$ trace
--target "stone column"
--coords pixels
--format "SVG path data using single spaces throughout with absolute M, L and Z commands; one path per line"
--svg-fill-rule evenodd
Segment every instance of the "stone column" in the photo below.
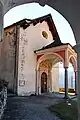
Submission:
M 65 52 L 64 64 L 65 74 L 65 94 L 64 98 L 67 99 L 68 99 L 68 68 L 69 64 L 68 55 L 68 48 Z
M 48 92 L 52 92 L 52 84 L 51 73 L 51 69 L 48 69 L 48 77 L 47 81 L 48 85 Z
M 65 67 L 65 97 L 63 98 L 68 99 L 68 67 Z
M 3 9 L 3 5 L 0 1 L 0 41 L 4 40 L 3 39 L 3 15 L 4 17 Z
M 50 92 L 52 92 L 52 73 L 50 69 Z
M 77 88 L 77 71 L 73 71 L 75 72 L 75 94 L 76 96 L 78 91 Z
M 40 70 L 37 70 L 36 73 L 36 95 L 39 95 L 39 85 L 40 81 L 39 83 L 40 79 Z

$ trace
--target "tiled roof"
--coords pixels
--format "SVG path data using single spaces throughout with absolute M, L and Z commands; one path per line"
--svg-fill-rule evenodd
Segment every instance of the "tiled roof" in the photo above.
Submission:
M 33 51 L 35 52 L 47 49 L 60 46 L 67 45 L 68 45 L 68 44 L 72 47 L 69 43 L 63 43 L 59 40 L 57 40 L 45 46 L 40 49 Z
M 24 28 L 22 29 L 25 29 L 31 25 L 29 24 L 33 24 L 34 26 L 38 23 L 40 22 L 41 23 L 44 21 L 46 21 L 49 27 L 49 29 L 51 32 L 54 40 L 55 40 L 59 39 L 60 40 L 56 27 L 53 21 L 51 14 L 49 14 L 38 18 L 32 19 L 34 20 L 28 19 L 24 19 L 12 24 L 12 25 L 9 26 L 3 29 L 7 30 L 6 29 L 16 25 L 16 26 L 19 25 L 22 27 Z

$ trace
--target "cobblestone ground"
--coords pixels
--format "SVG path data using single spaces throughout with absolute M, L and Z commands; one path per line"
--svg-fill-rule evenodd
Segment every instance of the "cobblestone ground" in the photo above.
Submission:
M 60 101 L 62 99 L 58 97 L 56 97 L 52 98 L 54 97 L 40 96 L 31 96 L 29 97 L 8 97 L 7 107 L 6 109 L 3 117 L 2 120 L 61 120 L 54 115 L 55 114 L 50 113 L 48 109 L 46 108 L 52 104 L 54 104 Z

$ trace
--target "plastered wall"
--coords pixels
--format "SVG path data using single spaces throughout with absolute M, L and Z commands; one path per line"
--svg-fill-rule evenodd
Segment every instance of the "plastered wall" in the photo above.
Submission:
M 18 95 L 26 95 L 35 94 L 36 90 L 36 56 L 34 52 L 36 50 L 41 48 L 45 45 L 49 44 L 52 40 L 53 42 L 53 38 L 51 32 L 50 33 L 49 28 L 46 22 L 44 20 L 44 22 L 36 24 L 34 27 L 32 23 L 27 29 L 24 30 L 21 26 L 20 31 L 19 47 L 19 57 L 18 62 L 19 60 L 18 67 Z M 46 31 L 48 34 L 48 39 L 44 38 L 42 35 L 42 31 Z

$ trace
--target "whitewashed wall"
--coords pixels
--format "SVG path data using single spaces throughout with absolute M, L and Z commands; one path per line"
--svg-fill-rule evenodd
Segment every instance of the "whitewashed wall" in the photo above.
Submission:
M 46 22 L 44 20 L 44 22 L 36 24 L 34 27 L 32 23 L 27 29 L 24 30 L 21 26 L 20 31 L 19 47 L 19 56 L 18 71 L 18 95 L 24 95 L 22 96 L 26 95 L 35 94 L 36 88 L 36 55 L 34 54 L 34 50 L 40 49 L 41 48 L 45 45 L 49 44 L 52 40 L 53 42 L 53 38 L 51 32 L 50 33 L 49 28 Z M 48 34 L 48 39 L 43 38 L 42 33 L 42 31 L 46 31 Z
M 52 71 L 52 92 L 59 92 L 59 64 L 55 64 L 54 66 L 53 64 Z

